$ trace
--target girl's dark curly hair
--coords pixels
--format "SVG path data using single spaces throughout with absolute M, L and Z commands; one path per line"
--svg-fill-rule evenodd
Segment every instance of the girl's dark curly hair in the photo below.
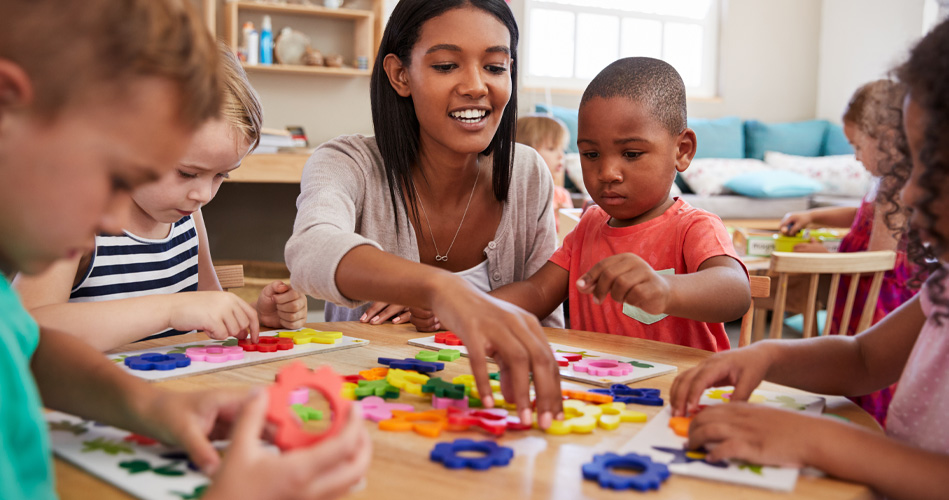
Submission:
M 925 170 L 918 180 L 919 187 L 927 194 L 913 209 L 923 215 L 920 229 L 928 234 L 932 242 L 927 248 L 918 239 L 908 247 L 908 255 L 922 266 L 932 266 L 936 256 L 942 256 L 947 250 L 948 234 L 941 234 L 935 224 L 937 220 L 949 215 L 936 213 L 932 205 L 939 197 L 949 194 L 942 191 L 949 185 L 949 143 L 942 134 L 949 129 L 949 55 L 949 19 L 939 24 L 912 49 L 908 60 L 895 70 L 896 77 L 907 87 L 910 99 L 925 111 L 926 124 L 921 149 L 916 153 Z M 944 265 L 939 265 L 926 284 L 934 304 L 939 305 L 934 318 L 941 327 L 943 319 L 949 319 L 949 298 L 945 298 L 946 286 L 943 281 L 947 274 Z

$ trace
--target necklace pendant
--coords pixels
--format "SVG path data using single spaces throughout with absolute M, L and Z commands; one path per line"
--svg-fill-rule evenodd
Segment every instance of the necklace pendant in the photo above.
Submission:
M 448 256 L 446 255 L 443 256 L 441 255 L 436 254 L 435 259 L 436 261 L 441 262 L 445 262 L 448 260 Z

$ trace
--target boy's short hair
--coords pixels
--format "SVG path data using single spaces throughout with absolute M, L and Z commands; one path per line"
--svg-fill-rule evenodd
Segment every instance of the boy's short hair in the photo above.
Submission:
M 230 125 L 239 131 L 249 142 L 252 150 L 259 144 L 262 124 L 262 107 L 258 95 L 249 82 L 245 71 L 232 51 L 225 44 L 219 44 L 219 54 L 221 58 L 221 78 L 224 89 L 222 100 L 221 117 Z
M 617 60 L 606 67 L 592 80 L 582 95 L 580 107 L 591 99 L 598 97 L 606 99 L 620 97 L 644 104 L 655 118 L 674 136 L 680 133 L 687 127 L 687 106 L 685 88 L 682 78 L 672 65 L 660 60 L 646 57 L 630 57 Z
M 52 118 L 79 96 L 99 95 L 104 97 L 127 91 L 127 84 L 139 77 L 158 77 L 170 80 L 177 89 L 179 119 L 183 125 L 195 128 L 207 119 L 218 115 L 221 107 L 221 86 L 218 70 L 218 55 L 215 43 L 188 0 L 85 0 L 81 2 L 64 2 L 56 0 L 1 0 L 0 5 L 0 59 L 8 60 L 24 69 L 34 86 L 35 110 L 41 117 Z
M 535 113 L 525 115 L 519 118 L 516 123 L 516 132 L 515 141 L 536 148 L 548 145 L 548 141 L 555 147 L 565 148 L 569 139 L 569 131 L 561 119 L 544 114 Z

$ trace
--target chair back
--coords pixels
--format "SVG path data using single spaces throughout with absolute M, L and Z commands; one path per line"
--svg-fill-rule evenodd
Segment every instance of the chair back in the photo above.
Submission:
M 788 286 L 788 277 L 793 274 L 807 275 L 807 292 L 804 308 L 803 336 L 807 338 L 812 337 L 816 329 L 817 295 L 820 275 L 830 275 L 830 285 L 826 309 L 826 319 L 822 335 L 841 332 L 830 332 L 841 274 L 851 276 L 840 325 L 849 325 L 861 274 L 872 274 L 871 286 L 861 314 L 856 333 L 863 331 L 870 326 L 876 306 L 885 272 L 894 269 L 896 254 L 892 251 L 874 251 L 872 252 L 832 253 L 774 252 L 771 256 L 771 274 L 777 278 L 770 338 L 780 338 L 786 305 Z
M 222 265 L 220 266 L 214 266 L 215 272 L 222 288 L 226 291 L 231 289 L 244 287 L 244 276 L 243 265 Z
M 770 277 L 764 276 L 753 276 L 749 277 L 750 286 L 752 301 L 747 312 L 742 316 L 738 348 L 750 344 L 753 324 L 755 306 L 753 298 L 765 298 L 770 296 Z

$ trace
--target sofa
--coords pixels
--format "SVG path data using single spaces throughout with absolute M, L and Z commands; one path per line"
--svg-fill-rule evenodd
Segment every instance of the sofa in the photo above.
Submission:
M 829 205 L 856 206 L 870 187 L 871 177 L 856 159 L 840 125 L 823 120 L 814 120 L 780 123 L 767 123 L 756 120 L 742 120 L 736 116 L 714 119 L 689 119 L 688 124 L 696 133 L 698 145 L 695 157 L 689 168 L 677 177 L 673 192 L 694 206 L 716 214 L 725 219 L 778 219 L 788 212 Z M 571 134 L 565 165 L 568 178 L 579 192 L 585 195 L 576 143 L 577 109 L 537 104 L 534 111 L 551 114 L 564 122 Z

